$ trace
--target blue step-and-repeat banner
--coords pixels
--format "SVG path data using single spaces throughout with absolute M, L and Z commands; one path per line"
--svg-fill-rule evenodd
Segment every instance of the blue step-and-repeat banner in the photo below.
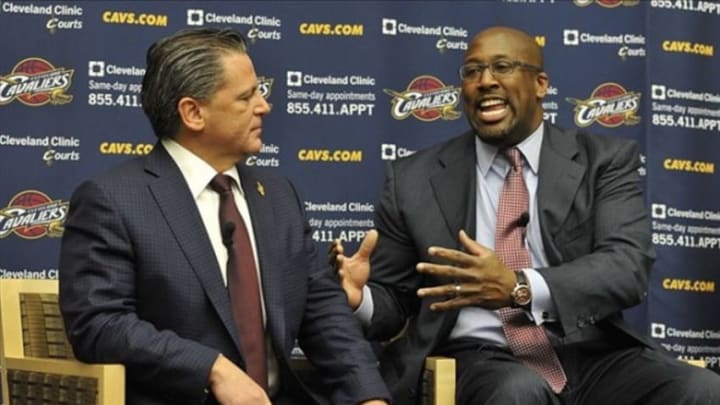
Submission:
M 635 139 L 641 143 L 645 188 L 658 255 L 647 301 L 626 313 L 634 325 L 680 357 L 705 359 L 712 368 L 720 365 L 720 294 L 717 290 L 720 268 L 720 177 L 716 170 L 720 157 L 720 65 L 715 49 L 720 50 L 720 4 L 716 1 L 688 0 L 579 0 L 417 1 L 0 1 L 0 278 L 57 278 L 59 244 L 72 190 L 83 180 L 120 161 L 149 153 L 155 140 L 140 106 L 140 92 L 146 48 L 155 40 L 185 27 L 218 26 L 235 28 L 247 35 L 262 91 L 274 109 L 264 122 L 264 149 L 244 163 L 287 175 L 299 188 L 319 248 L 324 252 L 332 238 L 342 238 L 352 251 L 372 224 L 386 163 L 463 132 L 468 127 L 461 108 L 457 68 L 474 33 L 492 25 L 512 25 L 531 33 L 544 49 L 551 88 L 544 102 L 546 120 L 567 127 L 582 127 L 601 134 Z

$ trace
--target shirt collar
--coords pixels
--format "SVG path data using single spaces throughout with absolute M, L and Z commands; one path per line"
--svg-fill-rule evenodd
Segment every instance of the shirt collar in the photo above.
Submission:
M 164 138 L 160 141 L 179 168 L 189 187 L 194 198 L 197 199 L 202 192 L 207 188 L 209 183 L 217 173 L 215 169 L 202 159 L 173 139 L 168 138 Z M 234 179 L 237 186 L 241 193 L 243 192 L 236 166 L 233 167 L 223 173 L 228 175 Z
M 529 136 L 516 146 L 522 153 L 531 171 L 537 176 L 540 158 L 540 151 L 544 134 L 544 125 L 542 124 Z M 475 135 L 476 163 L 478 168 L 482 176 L 486 176 L 488 171 L 492 166 L 495 160 L 498 150 L 498 148 L 481 141 L 480 137 Z

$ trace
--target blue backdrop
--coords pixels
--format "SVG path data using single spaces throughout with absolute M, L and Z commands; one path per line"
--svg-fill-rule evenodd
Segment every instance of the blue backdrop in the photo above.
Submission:
M 294 181 L 303 196 L 316 241 L 323 252 L 332 238 L 343 238 L 353 251 L 372 222 L 386 162 L 457 135 L 468 127 L 459 104 L 458 66 L 473 34 L 490 25 L 512 25 L 530 32 L 544 49 L 552 89 L 544 103 L 547 120 L 566 127 L 579 126 L 601 134 L 635 139 L 642 144 L 646 193 L 658 255 L 646 303 L 626 313 L 633 324 L 679 356 L 705 359 L 713 368 L 718 366 L 720 331 L 716 285 L 720 255 L 720 180 L 715 170 L 720 142 L 720 65 L 714 51 L 720 37 L 720 3 L 697 0 L 508 0 L 467 2 L 349 2 L 311 1 L 274 2 L 106 1 L 0 1 L 0 177 L 0 278 L 56 278 L 59 243 L 71 191 L 84 179 L 124 159 L 148 153 L 155 139 L 140 107 L 139 94 L 147 46 L 155 40 L 185 27 L 210 26 L 232 27 L 246 34 L 265 96 L 274 108 L 264 124 L 264 150 L 245 163 L 283 173 Z

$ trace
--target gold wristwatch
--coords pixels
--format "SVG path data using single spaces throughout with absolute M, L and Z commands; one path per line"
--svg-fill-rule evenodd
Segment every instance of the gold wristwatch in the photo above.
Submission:
M 515 285 L 511 293 L 511 308 L 520 308 L 529 310 L 532 302 L 532 291 L 527 277 L 524 271 L 520 270 L 515 272 L 517 280 Z

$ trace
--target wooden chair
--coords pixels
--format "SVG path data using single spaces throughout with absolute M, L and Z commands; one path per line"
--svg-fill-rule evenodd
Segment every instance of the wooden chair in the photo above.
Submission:
M 0 364 L 2 375 L 2 395 L 4 405 L 33 404 L 78 404 L 125 405 L 125 375 L 123 365 L 85 364 L 75 359 L 67 339 L 58 304 L 58 280 L 27 280 L 1 279 L 0 284 Z
M 455 359 L 447 357 L 438 357 L 427 357 L 425 360 L 425 367 L 423 372 L 422 387 L 423 405 L 455 405 L 456 377 L 456 372 Z

